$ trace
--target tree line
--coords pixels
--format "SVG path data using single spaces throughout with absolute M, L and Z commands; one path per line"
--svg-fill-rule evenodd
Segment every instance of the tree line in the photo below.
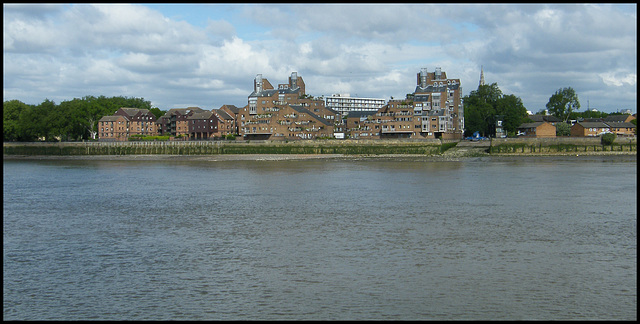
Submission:
M 96 139 L 98 127 L 98 121 L 104 116 L 112 115 L 121 107 L 148 109 L 158 118 L 166 113 L 155 107 L 151 107 L 151 103 L 143 98 L 116 96 L 112 97 L 98 96 L 87 96 L 57 103 L 48 99 L 37 105 L 26 104 L 18 100 L 3 101 L 3 141 L 71 141 L 92 140 Z
M 465 136 L 470 136 L 476 131 L 485 137 L 494 137 L 496 133 L 496 123 L 499 119 L 503 121 L 503 128 L 509 137 L 516 136 L 518 127 L 524 123 L 532 122 L 520 98 L 513 95 L 504 95 L 496 83 L 489 85 L 480 85 L 477 90 L 472 91 L 469 95 L 463 97 L 465 125 Z M 581 118 L 601 118 L 608 117 L 608 113 L 587 110 L 579 113 L 580 105 L 576 91 L 570 87 L 559 89 L 550 97 L 545 109 L 540 110 L 535 114 L 542 115 L 548 113 L 562 121 L 556 124 L 557 136 L 568 136 L 570 132 L 569 120 L 575 120 Z

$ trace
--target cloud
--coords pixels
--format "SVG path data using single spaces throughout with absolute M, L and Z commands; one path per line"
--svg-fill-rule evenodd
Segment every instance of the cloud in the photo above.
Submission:
M 343 92 L 370 97 L 402 97 L 415 89 L 415 74 L 424 66 L 431 70 L 440 67 L 451 77 L 460 79 L 465 93 L 477 88 L 481 65 L 488 83 L 496 82 L 504 93 L 519 96 L 530 110 L 536 111 L 544 107 L 548 99 L 558 88 L 571 86 L 582 96 L 589 97 L 593 106 L 620 105 L 635 109 L 637 25 L 635 5 L 521 5 L 345 4 L 243 5 L 237 6 L 205 5 L 181 7 L 181 17 L 205 17 L 199 22 L 172 19 L 158 11 L 142 5 L 7 5 L 3 5 L 4 99 L 22 99 L 27 93 L 37 104 L 46 97 L 66 100 L 76 96 L 109 94 L 145 97 L 164 109 L 188 103 L 210 109 L 226 104 L 245 105 L 256 74 L 261 74 L 275 84 L 284 83 L 293 70 L 304 78 L 308 93 L 317 96 Z M 189 9 L 199 10 L 197 15 L 189 15 Z
M 637 75 L 634 73 L 627 73 L 623 71 L 619 72 L 610 72 L 599 74 L 599 76 L 606 85 L 611 86 L 618 87 L 626 85 L 624 84 L 635 86 L 637 81 Z
M 224 20 L 208 20 L 206 31 L 209 36 L 212 40 L 213 44 L 220 45 L 222 41 L 229 40 L 236 36 L 236 32 L 234 26 L 230 23 Z

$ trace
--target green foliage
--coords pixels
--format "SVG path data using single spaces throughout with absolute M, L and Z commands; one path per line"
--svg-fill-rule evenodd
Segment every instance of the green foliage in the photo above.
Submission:
M 32 107 L 17 100 L 12 100 L 10 101 L 5 101 L 3 104 L 3 137 L 4 141 L 25 141 L 31 139 L 25 138 L 26 134 L 23 125 L 19 121 L 20 115 L 25 111 Z
M 609 116 L 609 114 L 604 112 L 587 110 L 583 112 L 578 112 L 574 111 L 569 115 L 569 119 L 571 119 L 575 120 L 581 117 L 582 118 L 604 118 L 608 116 Z
M 555 116 L 565 122 L 569 119 L 571 113 L 580 109 L 580 105 L 577 94 L 576 95 L 575 90 L 570 87 L 566 87 L 558 90 L 550 97 L 546 107 L 550 114 Z
M 502 116 L 503 120 L 503 126 L 504 130 L 508 133 L 512 133 L 517 131 L 517 129 L 523 122 L 527 117 L 527 111 L 522 102 L 522 100 L 514 95 L 506 95 L 497 100 L 496 107 L 496 114 Z
M 556 128 L 556 136 L 570 136 L 570 127 L 568 123 L 563 122 L 559 122 L 555 124 Z
M 157 119 L 164 115 L 167 111 L 161 110 L 160 109 L 156 107 L 153 107 L 149 109 L 152 114 L 153 112 L 153 114 L 156 118 Z
M 151 103 L 141 98 L 115 97 L 108 98 L 104 96 L 97 97 L 85 96 L 85 97 L 64 101 L 57 105 L 52 101 L 47 99 L 38 105 L 28 105 L 17 100 L 5 101 L 3 105 L 3 137 L 5 141 L 71 141 L 95 139 L 98 127 L 98 120 L 104 116 L 111 115 L 116 112 L 119 108 L 126 107 L 146 109 L 150 109 Z
M 452 142 L 450 143 L 443 143 L 440 147 L 440 153 L 443 153 L 448 150 L 454 147 L 459 143 L 455 142 Z
M 616 138 L 616 134 L 612 133 L 606 133 L 601 136 L 601 144 L 604 145 L 612 145 L 614 142 Z
M 131 141 L 167 141 L 169 140 L 171 136 L 167 135 L 161 136 L 148 136 L 139 134 L 135 134 L 130 136 L 128 140 Z
M 469 136 L 477 131 L 483 136 L 487 137 L 491 136 L 495 136 L 495 131 L 496 115 L 502 116 L 504 130 L 508 133 L 514 133 L 523 122 L 527 115 L 527 111 L 520 98 L 514 95 L 503 95 L 496 82 L 492 84 L 479 86 L 477 90 L 473 91 L 467 96 L 463 98 L 465 106 L 465 136 Z
M 229 134 L 224 137 L 228 140 L 234 140 L 236 139 L 236 135 L 234 134 Z

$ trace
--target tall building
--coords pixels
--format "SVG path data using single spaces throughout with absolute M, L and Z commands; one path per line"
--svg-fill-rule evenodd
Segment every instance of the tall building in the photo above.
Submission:
M 479 86 L 481 86 L 485 85 L 485 83 L 483 71 L 483 67 L 481 65 L 481 72 L 480 77 Z
M 462 96 L 462 88 L 459 79 L 448 78 L 439 66 L 434 72 L 429 72 L 424 67 L 417 75 L 417 85 L 413 94 L 408 94 L 406 99 L 399 99 L 391 100 L 372 115 L 357 114 L 347 116 L 346 134 L 352 138 L 410 138 L 463 139 L 464 124 Z
M 413 102 L 414 114 L 421 117 L 421 129 L 424 137 L 432 137 L 446 139 L 462 139 L 464 130 L 464 112 L 462 98 L 462 90 L 460 79 L 448 78 L 445 72 L 442 71 L 440 67 L 436 67 L 435 72 L 428 72 L 426 68 L 422 68 L 417 75 L 417 85 L 413 95 Z M 434 124 L 438 128 L 433 128 Z

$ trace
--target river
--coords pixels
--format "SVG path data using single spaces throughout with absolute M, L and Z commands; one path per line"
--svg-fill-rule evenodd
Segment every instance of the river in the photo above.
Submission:
M 388 159 L 328 159 L 268 161 L 186 161 L 4 160 L 3 165 L 3 320 L 378 320 L 637 320 L 637 162 L 635 157 L 578 157 L 481 158 L 464 161 L 395 161 Z

